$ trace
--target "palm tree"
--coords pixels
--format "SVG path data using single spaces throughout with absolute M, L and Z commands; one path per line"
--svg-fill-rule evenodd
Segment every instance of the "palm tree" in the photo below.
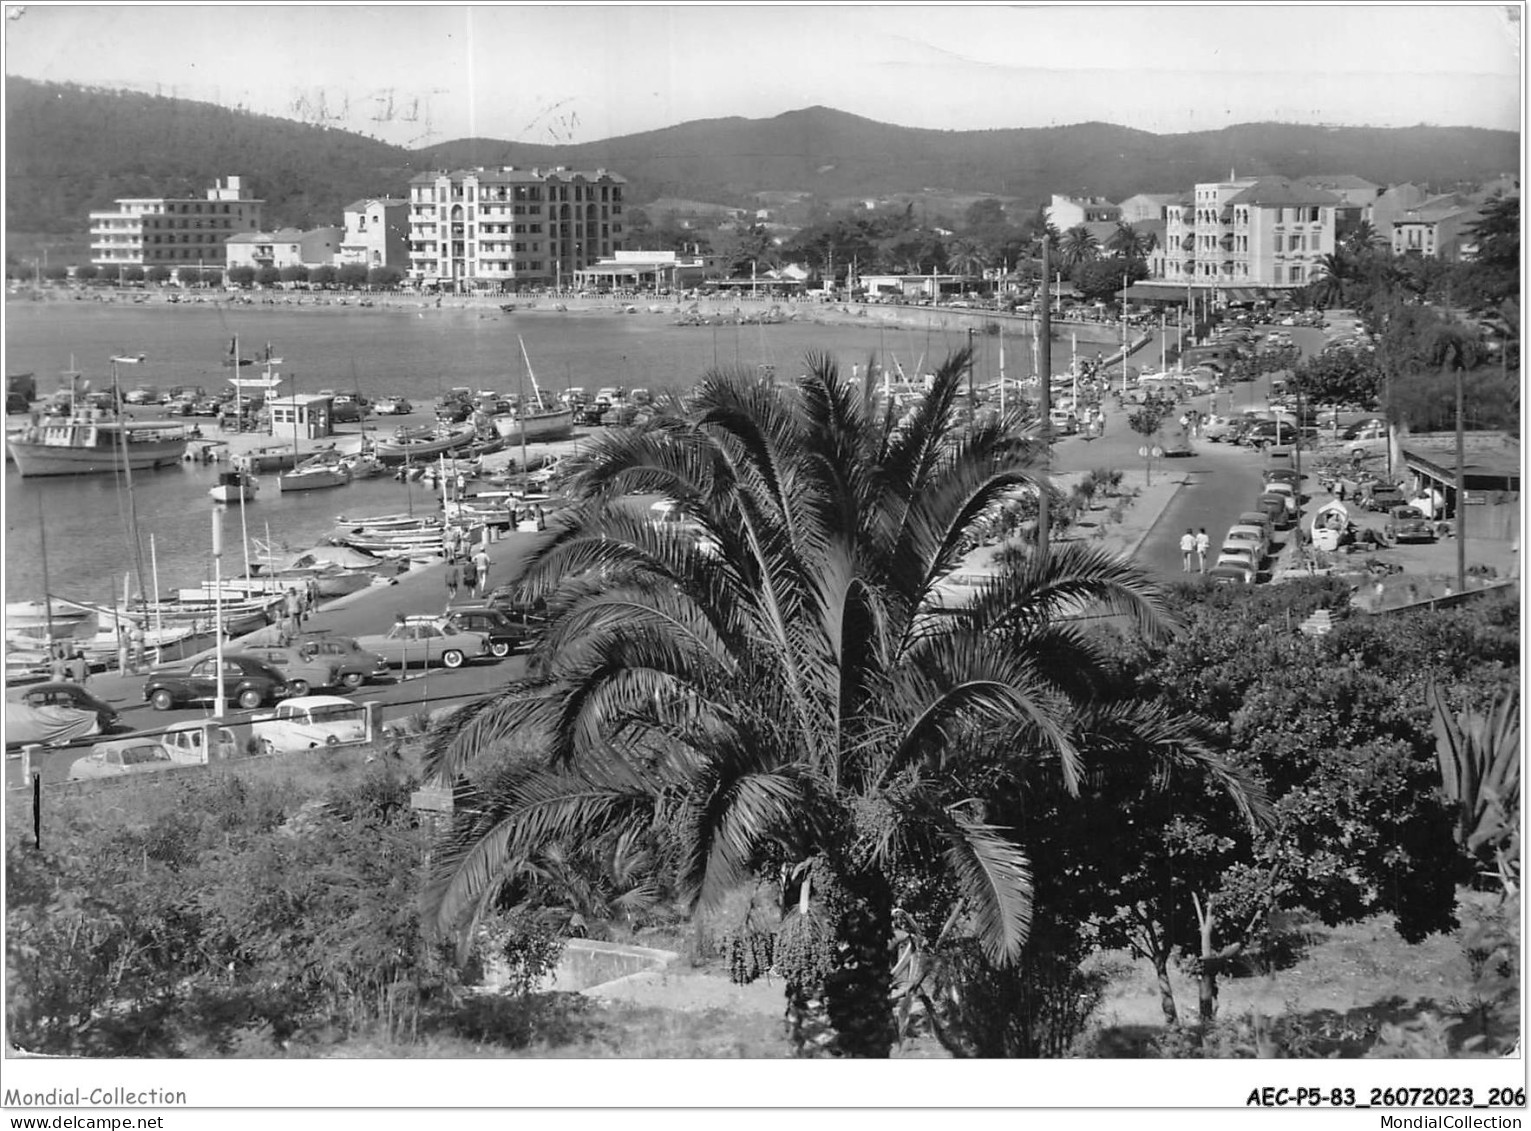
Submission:
M 1386 240 L 1369 221 L 1363 221 L 1347 236 L 1343 246 L 1344 250 L 1354 256 L 1359 257 L 1383 249 L 1386 245 Z
M 1157 238 L 1153 233 L 1140 231 L 1128 221 L 1119 221 L 1107 244 L 1109 250 L 1130 262 L 1140 262 L 1145 261 L 1157 245 Z
M 1080 543 L 1038 550 L 1004 566 L 957 615 L 941 615 L 943 593 L 970 534 L 1016 491 L 1038 490 L 1032 438 L 1014 415 L 958 430 L 957 401 L 971 353 L 950 356 L 906 427 L 874 404 L 875 385 L 848 386 L 829 357 L 815 354 L 796 385 L 769 385 L 748 374 L 709 373 L 684 418 L 605 435 L 581 460 L 569 486 L 574 503 L 556 536 L 532 558 L 522 587 L 549 600 L 549 623 L 533 658 L 541 675 L 461 712 L 436 739 L 425 768 L 449 781 L 513 743 L 541 752 L 481 788 L 438 855 L 425 907 L 439 930 L 461 933 L 504 883 L 553 843 L 640 837 L 669 862 L 679 893 L 704 912 L 736 888 L 774 877 L 785 909 L 774 947 L 796 1033 L 828 1032 L 827 1052 L 885 1057 L 893 1039 L 890 944 L 895 905 L 940 892 L 941 915 L 963 923 L 994 964 L 1014 962 L 1027 941 L 1032 904 L 1028 858 L 1008 830 L 991 824 L 987 800 L 1040 774 L 1075 788 L 1084 771 L 1077 712 L 1102 710 L 1106 650 L 1066 615 L 1091 605 L 1158 637 L 1168 628 L 1160 602 L 1139 567 Z M 657 494 L 674 502 L 686 524 L 649 524 L 629 498 Z
M 953 241 L 947 248 L 947 261 L 950 271 L 957 275 L 972 276 L 980 275 L 988 265 L 988 259 L 976 243 L 968 239 L 959 239 Z
M 1324 256 L 1319 264 L 1323 274 L 1316 280 L 1316 289 L 1325 305 L 1331 306 L 1343 303 L 1347 285 L 1355 276 L 1354 268 L 1349 257 L 1342 252 L 1335 252 Z
M 1099 239 L 1082 223 L 1070 228 L 1062 237 L 1062 257 L 1065 268 L 1070 269 L 1082 262 L 1093 260 L 1098 257 L 1100 248 Z

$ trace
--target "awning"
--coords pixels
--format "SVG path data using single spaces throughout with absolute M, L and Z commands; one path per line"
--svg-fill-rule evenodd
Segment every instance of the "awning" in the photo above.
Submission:
M 1186 295 L 1184 287 L 1168 286 L 1157 286 L 1135 283 L 1117 292 L 1117 298 L 1140 301 L 1149 301 L 1186 302 Z
M 1225 299 L 1228 303 L 1239 304 L 1254 303 L 1260 300 L 1261 294 L 1259 290 L 1252 288 L 1227 288 L 1222 292 Z

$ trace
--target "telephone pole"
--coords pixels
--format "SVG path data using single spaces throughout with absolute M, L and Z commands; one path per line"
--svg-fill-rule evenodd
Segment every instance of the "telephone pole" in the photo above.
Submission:
M 1044 442 L 1044 481 L 1040 492 L 1037 537 L 1038 553 L 1047 553 L 1049 545 L 1049 508 L 1051 460 L 1050 390 L 1051 368 L 1051 344 L 1050 321 L 1051 292 L 1049 274 L 1050 241 L 1044 230 L 1042 241 L 1041 272 L 1042 301 L 1040 305 L 1039 330 L 1039 360 L 1037 377 L 1039 384 L 1039 407 L 1041 432 Z

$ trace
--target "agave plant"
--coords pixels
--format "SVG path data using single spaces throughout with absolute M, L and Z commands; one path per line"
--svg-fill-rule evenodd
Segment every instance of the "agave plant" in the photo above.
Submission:
M 1485 710 L 1452 714 L 1439 687 L 1431 686 L 1430 693 L 1438 760 L 1445 794 L 1457 807 L 1456 841 L 1471 856 L 1492 855 L 1499 878 L 1508 894 L 1518 890 L 1520 866 L 1519 838 L 1520 816 L 1520 716 L 1518 689 L 1506 690 Z
M 948 358 L 914 417 L 898 430 L 890 411 L 874 409 L 873 386 L 846 383 L 828 355 L 809 355 L 807 375 L 789 387 L 726 371 L 708 374 L 683 417 L 607 434 L 583 456 L 568 485 L 573 503 L 554 538 L 530 560 L 523 587 L 550 602 L 539 677 L 462 712 L 437 736 L 426 770 L 452 778 L 512 742 L 542 754 L 479 794 L 437 855 L 426 910 L 441 931 L 462 931 L 505 879 L 551 844 L 640 834 L 654 844 L 684 898 L 703 911 L 763 876 L 779 883 L 784 911 L 773 954 L 796 1034 L 824 1033 L 822 1048 L 837 1055 L 887 1056 L 895 1034 L 890 996 L 895 910 L 911 884 L 937 890 L 990 962 L 1014 962 L 1026 944 L 1033 905 L 1028 858 L 1011 831 L 992 824 L 985 799 L 1041 773 L 1077 786 L 1084 764 L 1073 721 L 1096 697 L 1108 656 L 1072 615 L 1087 606 L 1120 616 L 1150 637 L 1169 630 L 1157 595 L 1139 567 L 1080 543 L 1013 558 L 954 614 L 945 587 L 975 526 L 1016 490 L 1034 488 L 1037 438 L 1020 430 L 1018 417 L 960 424 L 956 406 L 969 352 Z M 649 523 L 634 495 L 665 498 L 685 522 Z

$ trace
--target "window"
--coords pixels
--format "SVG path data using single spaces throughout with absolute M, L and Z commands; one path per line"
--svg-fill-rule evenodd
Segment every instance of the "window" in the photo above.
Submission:
M 518 223 L 514 225 L 514 234 L 526 234 L 527 224 Z

